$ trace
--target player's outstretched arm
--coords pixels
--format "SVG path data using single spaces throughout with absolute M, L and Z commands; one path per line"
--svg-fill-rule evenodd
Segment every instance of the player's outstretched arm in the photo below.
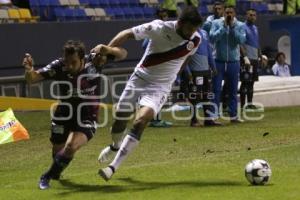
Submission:
M 120 47 L 112 47 L 102 44 L 100 44 L 91 50 L 91 52 L 101 55 L 99 56 L 110 56 L 114 57 L 115 62 L 116 61 L 124 59 L 127 57 L 127 52 L 124 48 Z
M 120 32 L 112 39 L 108 45 L 108 46 L 115 47 L 119 47 L 123 45 L 128 39 L 133 39 L 135 38 L 133 33 L 132 30 L 133 29 L 127 29 L 125 30 L 124 30 Z
M 25 79 L 29 84 L 38 82 L 44 79 L 42 75 L 41 75 L 36 71 L 35 71 L 33 66 L 34 64 L 34 62 L 32 56 L 30 54 L 26 53 L 22 63 L 25 69 Z
M 120 32 L 112 39 L 108 45 L 110 47 L 117 47 L 120 49 L 115 48 L 110 50 L 112 50 L 116 53 L 124 53 L 123 49 L 120 47 L 129 39 L 134 39 L 134 35 L 131 29 L 127 29 Z M 103 44 L 99 44 L 94 48 L 90 51 L 97 54 L 101 54 L 102 48 L 103 48 Z M 127 56 L 127 51 L 126 54 Z

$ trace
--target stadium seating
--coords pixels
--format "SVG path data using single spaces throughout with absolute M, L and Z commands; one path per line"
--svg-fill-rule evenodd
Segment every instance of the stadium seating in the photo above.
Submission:
M 65 18 L 65 14 L 64 9 L 59 7 L 60 8 L 55 8 L 54 11 L 56 18 L 58 21 L 64 21 L 66 17 Z
M 85 8 L 84 10 L 86 15 L 88 19 L 93 20 L 95 20 L 97 15 L 96 14 L 95 9 L 91 8 Z
M 33 17 L 32 16 L 29 9 L 18 9 L 20 15 L 20 19 L 25 21 L 26 22 L 37 22 L 37 19 L 39 18 Z
M 84 7 L 87 7 L 89 4 L 89 0 L 79 0 L 80 5 Z
M 148 7 L 144 7 L 143 9 L 145 18 L 153 18 L 155 16 L 155 12 L 156 12 L 155 8 Z
M 8 13 L 6 9 L 0 9 L 0 21 L 1 23 L 5 23 L 9 22 L 9 17 Z
M 60 5 L 63 6 L 68 6 L 70 4 L 68 0 L 59 0 Z
M 96 20 L 101 19 L 99 20 L 103 19 L 107 19 L 107 15 L 104 9 L 100 8 L 95 8 L 94 11 L 95 9 L 96 19 Z
M 155 12 L 157 7 L 159 7 L 160 0 L 29 0 L 32 14 L 41 16 L 41 19 L 46 21 L 59 20 L 68 20 L 72 19 L 79 20 L 98 20 L 109 19 L 102 16 L 109 16 L 110 19 L 122 20 L 133 19 L 151 19 L 155 18 Z M 259 14 L 278 14 L 282 9 L 282 1 L 278 0 L 269 0 L 265 1 L 259 0 L 237 0 L 237 13 L 240 15 L 244 15 L 247 9 L 252 8 L 257 10 Z M 212 0 L 201 0 L 198 8 L 202 15 L 206 16 L 212 13 L 214 1 Z M 95 11 L 90 9 L 103 9 L 100 15 L 95 16 Z M 183 0 L 178 0 L 179 7 L 183 6 L 185 1 Z M 63 16 L 68 15 L 73 12 L 74 17 L 61 17 Z M 64 10 L 53 10 L 57 8 L 69 8 Z M 77 9 L 79 8 L 84 10 L 68 10 L 71 9 Z M 84 16 L 82 15 L 87 12 L 90 14 Z M 68 12 L 63 14 L 62 12 Z
M 21 20 L 20 13 L 19 15 L 18 9 L 8 9 L 8 14 L 10 19 L 16 22 L 22 22 L 20 23 L 25 22 L 25 20 Z
M 85 12 L 85 10 L 80 8 L 76 8 L 78 9 L 74 9 L 74 17 L 76 18 L 73 18 L 80 21 L 84 21 L 89 19 Z
M 109 7 L 110 3 L 109 5 L 109 0 L 99 0 L 99 6 L 103 8 L 105 8 Z
M 72 6 L 80 6 L 80 4 L 79 0 L 69 0 L 69 5 Z
M 100 7 L 100 2 L 97 0 L 88 0 L 88 5 L 93 8 Z
M 140 0 L 138 1 L 142 4 L 149 4 L 149 0 Z
M 128 0 L 128 5 L 134 7 L 140 6 L 139 5 L 139 1 L 137 0 Z

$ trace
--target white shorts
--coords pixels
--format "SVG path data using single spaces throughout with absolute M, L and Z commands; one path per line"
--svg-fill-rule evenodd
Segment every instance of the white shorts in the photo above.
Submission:
M 123 112 L 134 112 L 138 106 L 144 106 L 152 108 L 156 116 L 158 114 L 163 106 L 167 100 L 168 95 L 171 90 L 171 85 L 162 85 L 150 83 L 137 76 L 135 73 L 133 73 L 127 83 L 125 88 L 120 97 L 116 110 Z

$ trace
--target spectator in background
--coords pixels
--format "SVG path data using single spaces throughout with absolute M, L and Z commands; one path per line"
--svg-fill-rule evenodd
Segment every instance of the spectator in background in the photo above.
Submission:
M 158 19 L 162 20 L 163 21 L 167 21 L 169 18 L 168 11 L 166 9 L 160 8 L 158 10 L 157 8 L 156 14 Z
M 218 73 L 213 79 L 214 102 L 217 107 L 216 114 L 219 114 L 220 94 L 221 94 L 222 82 L 224 78 L 227 80 L 229 93 L 229 111 L 230 119 L 232 123 L 240 123 L 244 120 L 239 119 L 237 115 L 237 96 L 239 76 L 240 66 L 240 45 L 244 43 L 246 39 L 246 34 L 242 22 L 238 21 L 236 18 L 235 8 L 231 6 L 226 6 L 225 11 L 224 17 L 213 21 L 212 26 L 210 32 L 210 38 L 212 43 L 214 43 L 216 50 L 216 68 Z
M 286 62 L 286 58 L 284 53 L 282 52 L 278 52 L 278 54 L 276 56 L 276 62 L 273 66 L 272 69 L 273 73 L 275 76 L 284 77 L 289 77 L 291 76 L 289 66 Z
M 261 58 L 261 68 L 259 70 L 259 75 L 273 75 L 272 67 L 270 67 L 268 57 L 266 55 L 262 55 Z
M 161 8 L 166 9 L 168 12 L 168 16 L 171 18 L 176 18 L 177 16 L 177 0 L 164 0 L 162 4 L 161 3 Z
M 202 39 L 201 43 L 198 48 L 195 54 L 191 56 L 187 67 L 185 68 L 189 77 L 188 78 L 189 81 L 188 86 L 188 93 L 187 97 L 192 106 L 191 110 L 193 115 L 190 124 L 192 127 L 196 127 L 200 126 L 197 117 L 197 104 L 203 101 L 203 110 L 205 119 L 204 120 L 204 126 L 218 126 L 222 125 L 222 124 L 213 120 L 211 114 L 211 109 L 209 103 L 212 98 L 212 76 L 216 74 L 216 70 L 215 63 L 212 53 L 212 48 L 209 42 L 209 38 L 207 33 L 204 29 L 199 29 L 198 32 Z
M 212 22 L 212 21 L 216 19 L 218 19 L 222 17 L 223 17 L 224 11 L 224 4 L 222 2 L 218 1 L 217 0 L 214 4 L 213 9 L 213 15 L 211 15 L 207 17 L 205 23 L 203 25 L 202 29 L 204 29 L 208 34 L 211 28 Z
M 217 1 L 214 3 L 213 10 L 213 15 L 208 16 L 202 28 L 209 33 L 211 28 L 212 23 L 213 21 L 222 17 L 223 17 L 224 13 L 224 6 L 223 2 Z M 220 98 L 220 102 L 221 100 L 223 106 L 223 110 L 226 110 L 228 105 L 228 101 L 229 97 L 228 96 L 228 91 L 227 82 L 228 81 L 224 80 L 223 88 L 222 89 L 222 93 Z M 216 51 L 215 53 L 215 48 L 213 51 L 213 55 L 215 58 Z
M 243 110 L 247 97 L 247 104 L 246 109 L 257 109 L 252 103 L 253 95 L 253 90 L 254 82 L 258 80 L 258 76 L 259 58 L 261 57 L 261 53 L 259 47 L 259 36 L 257 28 L 255 24 L 256 20 L 256 10 L 252 9 L 249 9 L 246 14 L 246 21 L 244 25 L 245 30 L 246 34 L 246 39 L 245 43 L 241 46 L 241 50 L 243 57 L 241 68 L 240 81 L 241 79 L 240 94 L 240 99 L 241 107 Z
M 162 114 L 158 113 L 155 118 L 150 121 L 149 126 L 152 127 L 162 127 L 167 128 L 165 127 L 170 127 L 174 124 L 172 122 L 166 121 L 161 119 L 161 115 Z M 168 19 L 168 12 L 167 10 L 162 8 L 158 8 L 156 12 L 156 14 L 157 18 L 163 21 L 167 21 Z M 142 47 L 145 51 L 147 47 L 149 42 L 149 39 L 145 39 L 143 42 Z

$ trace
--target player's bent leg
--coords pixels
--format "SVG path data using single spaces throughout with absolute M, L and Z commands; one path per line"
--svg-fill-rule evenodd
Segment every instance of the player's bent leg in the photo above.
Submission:
M 52 177 L 52 179 L 59 179 L 60 176 L 63 171 L 69 165 L 77 151 L 88 142 L 88 138 L 86 134 L 81 132 L 72 132 L 69 136 L 64 148 L 57 154 L 55 158 L 55 162 L 49 170 Z
M 150 122 L 153 117 L 155 113 L 153 109 L 147 106 L 143 107 L 138 111 L 137 116 L 133 124 L 133 127 L 129 134 L 125 136 L 125 137 L 121 145 L 119 150 L 116 155 L 114 159 L 109 165 L 108 167 L 99 170 L 99 174 L 104 180 L 108 181 L 119 167 L 121 164 L 134 149 L 139 143 L 139 141 L 144 130 L 147 126 L 148 122 Z
M 132 114 L 129 112 L 117 112 L 116 114 L 116 118 L 112 125 L 111 130 L 112 144 L 108 146 L 107 146 L 102 150 L 101 151 L 98 157 L 98 161 L 101 163 L 103 163 L 110 162 L 112 159 L 116 154 L 119 149 L 122 142 L 123 138 L 126 133 L 126 129 L 128 121 L 129 120 L 125 120 Z
M 62 172 L 70 163 L 72 161 L 73 157 L 77 150 L 88 142 L 88 138 L 85 133 L 79 132 L 74 132 L 69 135 L 66 143 L 63 149 L 57 153 L 50 168 L 46 173 L 41 176 L 39 184 L 40 189 L 45 189 L 49 188 L 49 183 L 51 179 L 59 180 L 57 179 L 59 179 Z
M 63 124 L 61 121 L 60 123 L 52 121 L 51 135 L 50 140 L 52 144 L 52 155 L 53 161 L 51 166 L 53 166 L 54 163 L 56 163 L 56 156 L 64 147 L 67 140 L 69 134 L 69 130 L 67 126 L 63 125 Z M 50 186 L 50 180 L 54 178 L 48 173 L 50 171 L 49 170 L 42 174 L 39 181 L 39 188 L 42 190 L 48 189 Z M 57 179 L 60 177 L 53 177 Z
M 39 184 L 39 188 L 42 190 L 48 189 L 50 187 L 49 182 L 50 184 L 50 177 L 45 176 L 45 174 L 43 174 L 40 178 Z M 58 152 L 59 152 L 64 148 L 65 144 L 66 143 L 54 144 L 53 142 L 52 151 L 52 155 L 53 161 L 55 161 L 55 157 Z M 56 177 L 57 179 L 60 177 Z
M 65 146 L 65 143 L 61 143 L 59 144 L 53 144 L 52 149 L 52 158 L 54 159 L 57 153 L 61 151 Z
M 71 158 L 73 157 L 76 152 L 77 151 L 83 146 L 87 144 L 88 140 L 88 138 L 85 133 L 79 132 L 74 132 L 70 134 L 64 148 L 64 156 Z

